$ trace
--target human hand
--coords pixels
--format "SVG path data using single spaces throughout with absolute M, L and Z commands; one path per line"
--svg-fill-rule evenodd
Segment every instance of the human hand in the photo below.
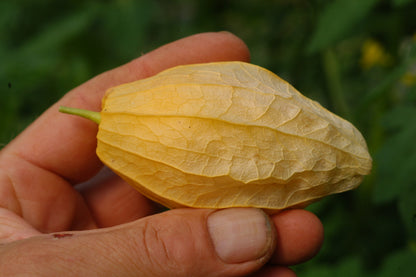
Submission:
M 193 209 L 179 209 L 155 214 L 159 207 L 148 200 L 112 173 L 95 175 L 103 168 L 95 153 L 97 128 L 94 123 L 58 113 L 58 107 L 62 105 L 100 111 L 101 99 L 106 89 L 116 85 L 148 77 L 164 69 L 181 64 L 231 60 L 249 61 L 249 53 L 243 42 L 230 33 L 206 33 L 189 37 L 161 47 L 116 69 L 101 74 L 68 93 L 0 152 L 0 276 L 224 276 L 295 276 L 287 266 L 305 261 L 313 256 L 320 248 L 323 238 L 322 223 L 312 214 L 303 210 L 288 210 L 269 217 L 260 210 L 248 208 L 238 208 L 221 210 Z M 87 181 L 89 185 L 77 186 Z

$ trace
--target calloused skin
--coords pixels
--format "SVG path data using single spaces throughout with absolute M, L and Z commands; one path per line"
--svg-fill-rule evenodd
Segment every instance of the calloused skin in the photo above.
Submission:
M 245 44 L 229 32 L 197 34 L 163 46 L 124 65 L 99 75 L 69 92 L 0 152 L 0 276 L 38 276 L 277 276 L 296 276 L 288 266 L 301 263 L 313 257 L 319 250 L 323 241 L 323 227 L 316 215 L 301 209 L 288 210 L 271 216 L 276 235 L 269 252 L 263 259 L 236 264 L 227 264 L 216 256 L 206 230 L 206 219 L 213 210 L 197 209 L 180 209 L 158 213 L 160 207 L 147 199 L 116 176 L 107 172 L 103 178 L 93 177 L 104 167 L 95 154 L 97 126 L 92 122 L 56 112 L 61 105 L 99 111 L 103 94 L 109 87 L 151 76 L 167 68 L 181 64 L 234 60 L 249 61 L 249 52 Z M 90 181 L 90 185 L 77 189 L 77 184 Z

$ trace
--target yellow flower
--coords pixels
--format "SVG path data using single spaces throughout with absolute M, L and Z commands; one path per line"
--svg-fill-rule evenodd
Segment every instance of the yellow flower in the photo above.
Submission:
M 410 72 L 405 73 L 401 79 L 401 82 L 405 85 L 409 87 L 415 85 L 416 83 L 416 73 L 414 72 L 408 71 Z
M 363 69 L 368 69 L 374 66 L 385 66 L 389 64 L 391 59 L 390 55 L 385 51 L 382 45 L 378 42 L 372 39 L 367 39 L 364 43 L 362 47 L 362 54 L 361 58 L 360 63 Z

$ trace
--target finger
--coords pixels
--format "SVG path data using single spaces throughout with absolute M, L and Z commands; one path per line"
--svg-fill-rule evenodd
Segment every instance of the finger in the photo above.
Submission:
M 4 208 L 0 208 L 0 245 L 12 242 L 12 241 L 24 239 L 35 236 L 42 234 L 34 228 L 24 220 L 20 217 L 14 213 Z
M 168 44 L 122 66 L 113 70 L 104 73 L 96 77 L 72 91 L 47 111 L 33 124 L 28 128 L 4 150 L 4 154 L 11 153 L 60 176 L 75 183 L 86 180 L 98 172 L 101 164 L 95 154 L 97 126 L 93 123 L 81 119 L 58 113 L 58 106 L 63 105 L 94 110 L 99 110 L 102 97 L 106 90 L 113 86 L 151 76 L 167 68 L 181 64 L 228 60 L 248 60 L 249 56 L 247 48 L 241 40 L 229 33 L 206 33 L 193 36 Z
M 66 234 L 56 234 L 27 240 L 25 247 L 22 240 L 17 244 L 8 246 L 0 252 L 0 267 L 6 276 L 13 276 L 26 272 L 36 273 L 43 276 L 91 276 L 92 272 L 96 276 L 244 276 L 258 270 L 268 259 L 273 251 L 274 235 L 269 219 L 260 209 L 236 208 L 218 211 L 187 209 L 175 210 L 145 218 L 132 223 L 106 230 Z M 12 263 L 8 262 L 11 258 L 19 256 Z
M 30 225 L 40 232 L 54 232 L 64 230 L 78 230 L 96 227 L 81 196 L 70 184 L 58 176 L 45 170 L 41 169 L 26 161 L 14 156 L 10 156 L 6 159 L 0 159 L 0 207 L 5 209 L 24 219 Z M 10 214 L 9 222 L 14 222 L 15 218 Z M 4 222 L 7 222 L 7 215 L 4 215 Z M 15 232 L 19 233 L 21 230 L 17 227 Z M 0 229 L 0 237 L 3 236 Z
M 308 260 L 317 254 L 322 245 L 324 237 L 324 230 L 321 222 L 313 213 L 300 209 L 295 209 L 293 210 L 287 210 L 273 216 L 272 219 L 276 227 L 277 235 L 277 243 L 276 250 L 272 257 L 271 262 L 275 264 L 284 265 L 294 265 Z
M 86 203 L 93 217 L 97 227 L 109 227 L 133 221 L 146 216 L 159 212 L 161 207 L 144 196 L 131 186 L 126 183 L 108 168 L 104 167 L 97 176 L 86 183 L 82 184 L 82 187 L 78 186 L 77 189 L 81 192 Z

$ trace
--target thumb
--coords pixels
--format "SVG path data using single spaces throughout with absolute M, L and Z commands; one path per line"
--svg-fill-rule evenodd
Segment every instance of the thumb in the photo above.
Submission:
M 248 274 L 257 270 L 267 261 L 273 252 L 275 243 L 275 233 L 268 216 L 260 210 L 248 208 L 234 208 L 222 210 L 179 209 L 141 219 L 131 223 L 101 230 L 40 236 L 11 243 L 0 249 L 0 272 L 8 272 L 8 276 L 21 274 L 36 273 L 43 276 L 239 276 Z

